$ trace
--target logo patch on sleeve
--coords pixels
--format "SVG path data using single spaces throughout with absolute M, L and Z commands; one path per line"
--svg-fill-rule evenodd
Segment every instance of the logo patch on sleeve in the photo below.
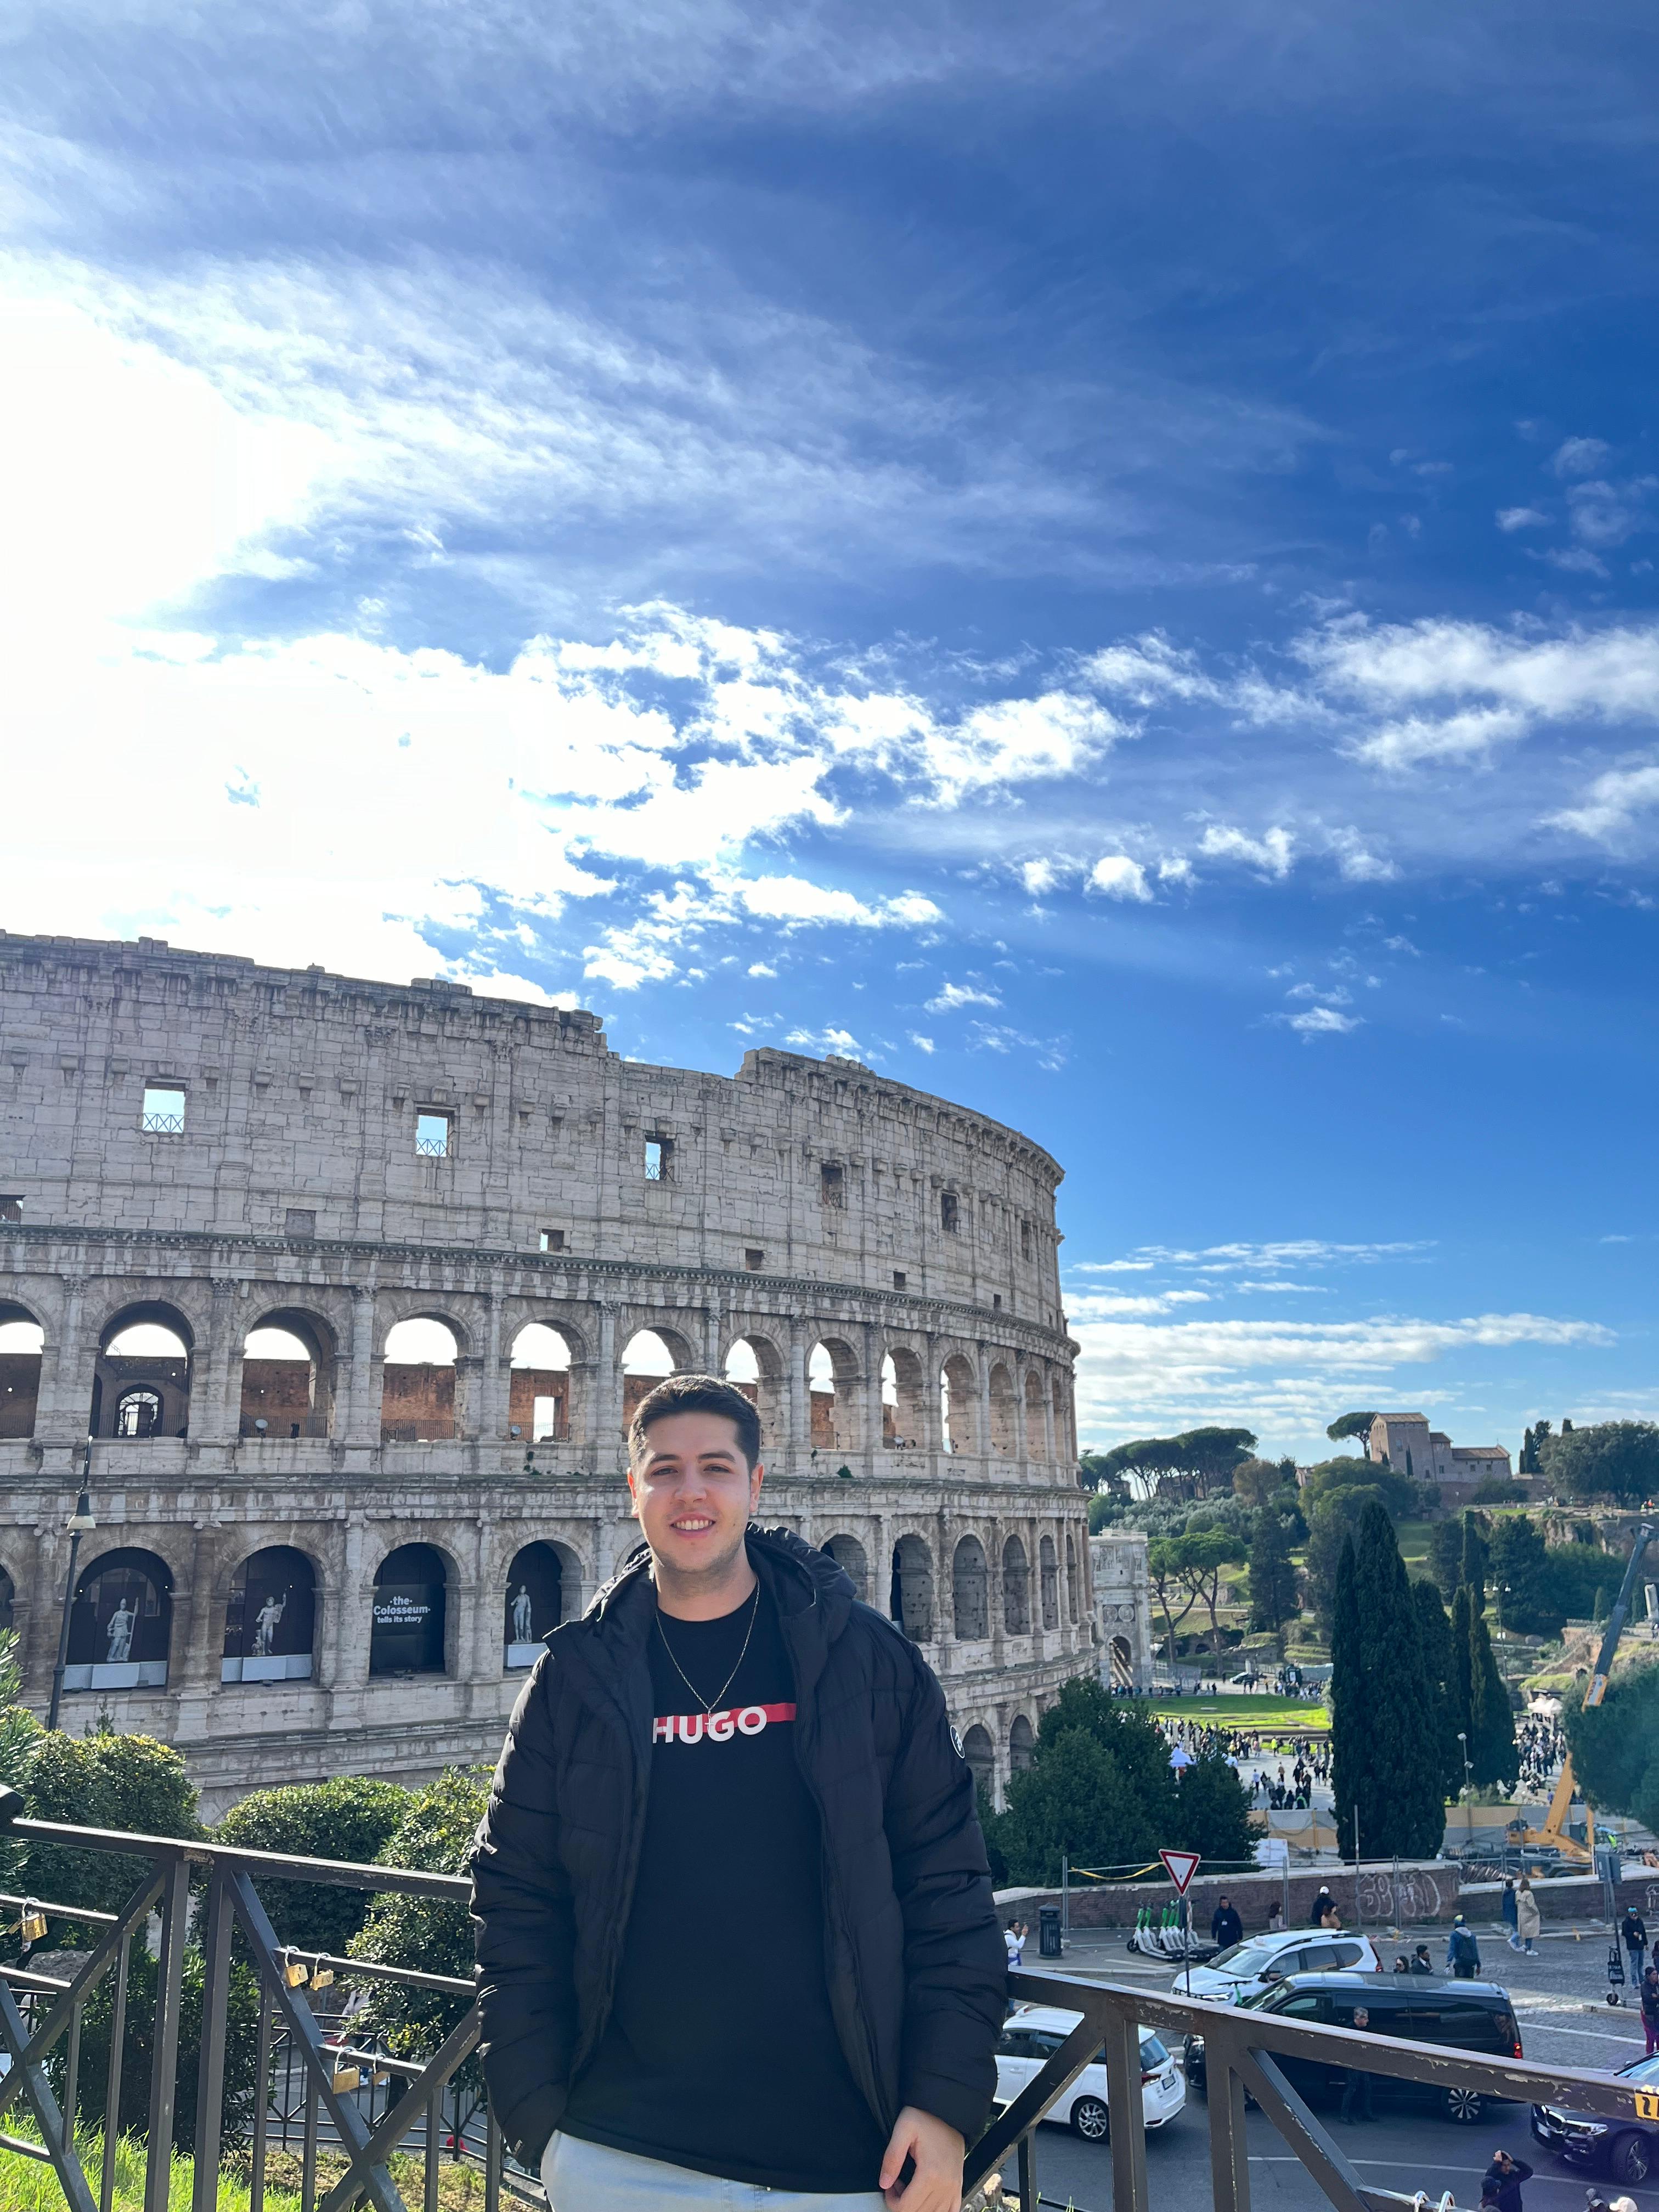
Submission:
M 955 1725 L 951 1724 L 949 1729 L 952 1743 L 958 1757 L 965 1759 L 965 1753 L 962 1737 Z

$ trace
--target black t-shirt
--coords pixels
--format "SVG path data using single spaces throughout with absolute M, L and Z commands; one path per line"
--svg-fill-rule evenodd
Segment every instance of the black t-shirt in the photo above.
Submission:
M 827 1994 L 820 1818 L 794 1758 L 794 1686 L 773 1604 L 760 1588 L 733 1613 L 702 1623 L 658 1615 L 647 1643 L 655 1716 L 645 1835 L 611 2016 L 595 2056 L 573 2087 L 560 2125 L 572 2136 L 737 2181 L 793 2191 L 829 2193 L 876 2190 L 886 2138 L 852 2078 L 836 2034 Z

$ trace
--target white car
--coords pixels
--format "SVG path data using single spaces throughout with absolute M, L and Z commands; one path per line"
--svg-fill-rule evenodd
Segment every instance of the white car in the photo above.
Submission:
M 1225 1949 L 1206 1965 L 1182 1970 L 1171 1984 L 1171 1993 L 1242 2002 L 1264 1991 L 1273 1981 L 1293 1973 L 1345 1971 L 1379 1972 L 1385 1969 L 1370 1940 L 1362 1935 L 1304 1928 L 1253 1936 Z
M 997 2102 L 1009 2104 L 1036 2075 L 1083 2017 L 1077 2012 L 1032 2004 L 1021 2004 L 1006 2019 L 997 2048 Z M 1142 2108 L 1146 2129 L 1159 2128 L 1183 2108 L 1186 2094 L 1185 2078 L 1161 2040 L 1150 2029 L 1139 2029 Z M 1068 2090 L 1049 2108 L 1047 2119 L 1068 2124 L 1087 2142 L 1104 2142 L 1109 2135 L 1107 2069 L 1102 2060 L 1087 2064 Z

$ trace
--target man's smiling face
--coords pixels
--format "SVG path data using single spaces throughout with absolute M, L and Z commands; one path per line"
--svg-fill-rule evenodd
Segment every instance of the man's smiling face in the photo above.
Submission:
M 713 1586 L 727 1575 L 743 1550 L 744 1529 L 758 1506 L 763 1469 L 758 1463 L 751 1469 L 744 1459 L 733 1421 L 721 1414 L 698 1410 L 663 1415 L 647 1429 L 629 1473 L 633 1511 L 659 1569 L 672 1577 Z

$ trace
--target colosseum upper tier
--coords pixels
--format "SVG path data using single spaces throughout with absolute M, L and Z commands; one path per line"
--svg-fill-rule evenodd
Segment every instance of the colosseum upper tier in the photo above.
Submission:
M 826 1547 L 928 1654 L 973 1761 L 998 1796 L 1065 1679 L 1097 1670 L 1085 1499 L 1077 1479 L 1071 1343 L 1060 1304 L 1054 1159 L 1014 1130 L 842 1060 L 751 1050 L 734 1079 L 630 1061 L 609 1050 L 597 1016 L 485 997 L 445 981 L 401 988 L 167 947 L 0 934 L 0 1551 L 30 1704 L 44 1710 L 61 1662 L 64 1725 L 76 1730 L 102 1712 L 180 1746 L 213 1814 L 252 1787 L 356 1771 L 407 1778 L 491 1757 L 539 1637 L 590 1599 L 627 1550 L 624 1424 L 641 1393 L 672 1366 L 726 1373 L 756 1400 L 763 1429 L 769 1517 Z M 62 1662 L 73 1511 L 84 1481 L 94 1527 L 81 1533 Z

